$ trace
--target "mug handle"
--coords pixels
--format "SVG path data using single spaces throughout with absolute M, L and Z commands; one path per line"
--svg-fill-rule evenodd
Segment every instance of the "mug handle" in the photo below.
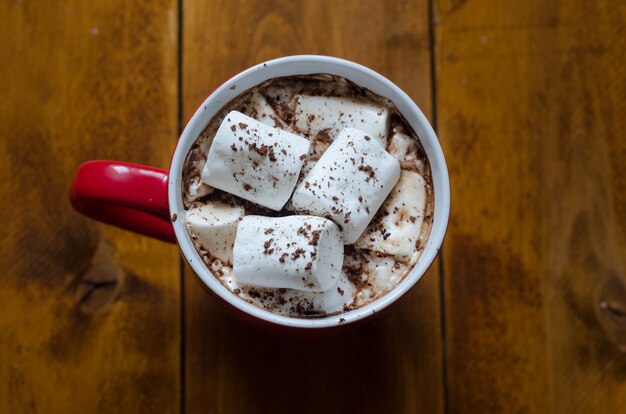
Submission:
M 168 171 L 151 167 L 114 161 L 89 161 L 80 165 L 76 172 L 70 188 L 70 202 L 74 209 L 86 216 L 105 223 L 164 241 L 172 243 L 177 242 L 169 214 L 168 199 Z

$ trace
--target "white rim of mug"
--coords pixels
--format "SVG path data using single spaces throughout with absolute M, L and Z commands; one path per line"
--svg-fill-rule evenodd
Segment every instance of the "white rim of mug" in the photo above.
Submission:
M 188 264 L 207 287 L 222 299 L 239 310 L 262 320 L 283 326 L 299 328 L 326 328 L 349 324 L 373 315 L 385 308 L 408 292 L 423 276 L 436 258 L 444 239 L 448 223 L 450 207 L 450 194 L 449 177 L 443 152 L 434 130 L 425 116 L 408 95 L 388 79 L 363 65 L 339 58 L 316 55 L 296 55 L 275 59 L 258 64 L 236 75 L 217 88 L 200 106 L 184 128 L 174 153 L 170 167 L 168 191 L 170 212 L 180 218 L 173 223 L 179 248 Z M 431 168 L 435 199 L 433 224 L 425 248 L 416 264 L 395 288 L 376 300 L 358 309 L 335 315 L 312 319 L 284 316 L 262 309 L 240 298 L 223 285 L 205 264 L 196 250 L 184 225 L 185 210 L 183 205 L 181 188 L 183 163 L 192 145 L 213 116 L 227 103 L 245 91 L 269 79 L 279 77 L 311 74 L 326 73 L 345 77 L 355 83 L 391 100 L 416 132 L 427 154 Z

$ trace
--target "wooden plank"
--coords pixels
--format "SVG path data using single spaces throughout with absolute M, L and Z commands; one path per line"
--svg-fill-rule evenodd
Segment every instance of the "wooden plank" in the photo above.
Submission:
M 367 326 L 339 337 L 313 341 L 299 341 L 258 332 L 226 316 L 210 297 L 203 292 L 188 270 L 185 285 L 185 395 L 187 412 L 247 413 L 252 412 L 408 412 L 441 413 L 443 408 L 438 272 L 436 266 L 410 294 Z M 408 92 L 428 115 L 431 111 L 431 88 L 429 72 L 428 9 L 426 0 L 397 1 L 261 1 L 204 1 L 186 0 L 183 6 L 184 19 L 183 54 L 184 113 L 187 120 L 209 92 L 236 73 L 262 60 L 293 54 L 326 54 L 355 60 L 383 73 Z
M 518 2 L 441 0 L 436 3 L 436 54 L 439 130 L 451 171 L 453 212 L 445 246 L 444 263 L 448 344 L 450 412 L 605 413 L 626 412 L 626 326 L 623 321 L 626 301 L 626 186 L 622 169 L 626 165 L 625 110 L 626 80 L 624 69 L 626 4 L 614 1 Z
M 176 1 L 170 0 L 138 4 L 122 1 L 72 1 L 60 2 L 3 2 L 0 6 L 0 136 L 0 192 L 4 200 L 0 212 L 3 228 L 0 243 L 0 304 L 0 413 L 38 412 L 176 412 L 180 404 L 179 358 L 180 302 L 179 260 L 175 248 L 86 220 L 71 210 L 66 194 L 74 171 L 80 162 L 95 158 L 116 159 L 167 167 L 177 134 Z

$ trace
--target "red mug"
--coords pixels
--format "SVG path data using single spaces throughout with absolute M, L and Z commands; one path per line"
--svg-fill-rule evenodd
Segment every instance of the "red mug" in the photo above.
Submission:
M 300 330 L 338 329 L 368 319 L 395 301 L 413 287 L 432 264 L 443 242 L 448 222 L 450 206 L 449 178 L 445 159 L 436 135 L 427 119 L 407 94 L 383 76 L 361 65 L 345 60 L 324 56 L 302 55 L 286 57 L 265 62 L 246 70 L 227 81 L 207 98 L 190 120 L 183 131 L 174 153 L 169 171 L 116 161 L 91 161 L 80 165 L 71 186 L 70 200 L 73 207 L 82 214 L 99 221 L 178 245 L 183 256 L 205 287 L 238 315 L 278 329 L 293 328 Z M 210 120 L 222 107 L 244 91 L 272 78 L 317 73 L 326 73 L 344 77 L 355 83 L 391 100 L 418 135 L 430 162 L 434 191 L 434 216 L 431 232 L 421 257 L 409 273 L 392 291 L 363 307 L 342 314 L 313 319 L 282 316 L 257 307 L 238 297 L 221 284 L 204 263 L 195 248 L 183 223 L 185 215 L 181 188 L 183 164 L 192 145 Z

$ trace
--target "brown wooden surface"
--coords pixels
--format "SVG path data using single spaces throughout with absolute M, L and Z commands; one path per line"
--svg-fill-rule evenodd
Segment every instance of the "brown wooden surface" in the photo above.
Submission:
M 120 0 L 73 2 L 17 1 L 0 3 L 0 189 L 2 195 L 0 259 L 0 413 L 61 412 L 203 412 L 224 413 L 315 412 L 626 413 L 626 157 L 626 74 L 624 70 L 626 5 L 616 0 L 517 1 L 473 0 L 343 1 L 162 0 L 138 5 Z M 179 127 L 213 89 L 235 73 L 265 59 L 296 53 L 322 53 L 355 60 L 383 73 L 404 89 L 437 125 L 451 173 L 452 213 L 442 261 L 404 298 L 368 325 L 334 338 L 311 341 L 288 339 L 253 330 L 226 315 L 200 287 L 187 268 L 181 278 L 178 256 L 174 247 L 93 223 L 70 211 L 66 190 L 75 167 L 86 159 L 109 158 L 166 167 Z
M 180 326 L 179 260 L 174 247 L 97 224 L 73 213 L 66 198 L 72 174 L 80 162 L 95 158 L 120 159 L 166 167 L 177 135 L 176 81 L 176 2 L 167 0 L 133 6 L 133 2 L 100 0 L 59 2 L 1 2 L 0 7 L 0 193 L 2 197 L 0 259 L 0 413 L 177 412 L 180 396 L 179 366 Z
M 411 293 L 369 325 L 340 337 L 311 341 L 288 339 L 257 331 L 226 316 L 189 274 L 185 281 L 185 405 L 188 412 L 250 413 L 391 412 L 417 412 L 438 413 L 443 411 L 442 355 L 440 328 L 438 272 L 436 266 Z M 184 115 L 187 120 L 208 94 L 235 73 L 264 60 L 291 54 L 328 54 L 360 62 L 388 76 L 408 92 L 428 115 L 431 111 L 431 103 L 428 6 L 425 0 L 397 1 L 295 1 L 256 2 L 241 0 L 237 1 L 186 1 L 184 5 L 183 90 Z
M 444 250 L 449 406 L 451 412 L 598 413 L 626 413 L 626 181 L 623 170 L 626 165 L 626 81 L 624 65 L 626 4 L 618 1 L 456 1 L 442 0 L 436 4 L 436 53 L 439 135 L 446 153 L 452 179 L 453 210 Z

